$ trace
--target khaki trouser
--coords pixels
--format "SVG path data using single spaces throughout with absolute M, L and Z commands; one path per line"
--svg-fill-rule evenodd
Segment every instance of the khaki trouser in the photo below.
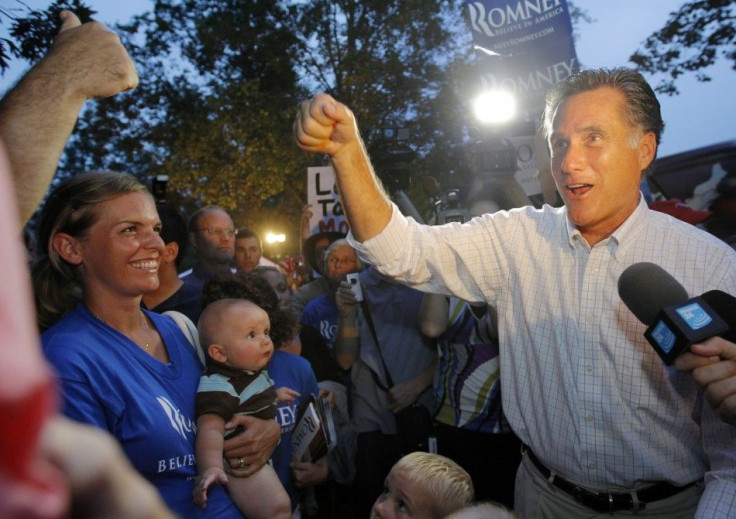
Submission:
M 695 485 L 669 498 L 647 504 L 645 509 L 636 513 L 627 511 L 616 512 L 612 515 L 597 512 L 581 505 L 571 496 L 549 483 L 539 472 L 525 454 L 516 476 L 514 511 L 520 519 L 579 519 L 639 517 L 670 519 L 692 519 L 695 514 L 703 488 L 702 484 Z

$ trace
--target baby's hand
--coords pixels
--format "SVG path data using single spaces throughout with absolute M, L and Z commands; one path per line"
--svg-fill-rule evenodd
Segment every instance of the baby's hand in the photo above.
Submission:
M 196 504 L 202 508 L 206 508 L 207 498 L 207 492 L 209 487 L 213 484 L 219 484 L 223 485 L 227 483 L 228 479 L 226 474 L 222 468 L 215 467 L 211 467 L 200 473 L 194 481 L 193 498 Z
M 277 394 L 277 398 L 279 402 L 284 402 L 290 404 L 294 401 L 294 399 L 300 396 L 300 393 L 290 388 L 286 387 L 281 387 L 276 390 Z

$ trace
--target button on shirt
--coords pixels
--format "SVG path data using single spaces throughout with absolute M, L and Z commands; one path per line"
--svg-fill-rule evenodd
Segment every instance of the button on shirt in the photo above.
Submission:
M 679 280 L 692 297 L 714 288 L 736 295 L 736 252 L 716 238 L 674 218 L 649 210 L 642 198 L 635 212 L 608 238 L 591 248 L 568 220 L 565 208 L 522 208 L 479 217 L 464 225 L 422 226 L 402 216 L 395 205 L 389 225 L 378 235 L 362 244 L 349 237 L 359 256 L 385 273 L 422 290 L 451 294 L 469 301 L 486 301 L 498 309 L 504 411 L 515 432 L 551 470 L 587 488 L 632 489 L 663 480 L 680 486 L 705 477 L 706 488 L 698 510 L 698 517 L 726 517 L 736 513 L 736 428 L 719 421 L 690 376 L 664 364 L 643 336 L 645 329 L 618 296 L 617 283 L 622 271 L 632 264 L 645 261 L 656 263 Z

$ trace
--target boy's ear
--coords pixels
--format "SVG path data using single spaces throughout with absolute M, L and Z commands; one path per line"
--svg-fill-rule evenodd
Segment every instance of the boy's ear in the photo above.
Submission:
M 224 347 L 218 344 L 211 344 L 207 349 L 208 356 L 217 362 L 225 364 L 227 361 L 227 356 Z
M 58 233 L 54 234 L 51 240 L 52 247 L 59 256 L 67 262 L 73 265 L 78 265 L 82 263 L 83 257 L 81 246 L 78 240 L 70 235 L 59 231 Z

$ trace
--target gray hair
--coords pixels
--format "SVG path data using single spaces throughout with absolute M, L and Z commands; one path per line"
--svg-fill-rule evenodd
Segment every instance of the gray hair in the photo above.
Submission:
M 343 238 L 344 239 L 339 239 L 330 244 L 328 248 L 324 251 L 324 268 L 327 273 L 327 265 L 330 257 L 333 252 L 337 249 L 344 246 L 350 247 L 352 250 L 352 247 L 347 240 Z M 356 253 L 356 257 L 357 265 L 359 270 L 364 270 L 364 265 Z
M 632 127 L 637 128 L 645 134 L 650 132 L 654 134 L 658 147 L 665 127 L 661 115 L 660 105 L 653 90 L 641 74 L 635 70 L 624 68 L 608 68 L 584 70 L 555 85 L 547 95 L 543 119 L 543 130 L 547 141 L 552 133 L 553 119 L 560 105 L 571 96 L 603 87 L 611 87 L 622 93 L 626 100 L 624 116 Z M 644 170 L 644 174 L 649 172 L 656 157 L 656 150 L 651 165 Z M 629 139 L 634 139 L 633 134 Z

